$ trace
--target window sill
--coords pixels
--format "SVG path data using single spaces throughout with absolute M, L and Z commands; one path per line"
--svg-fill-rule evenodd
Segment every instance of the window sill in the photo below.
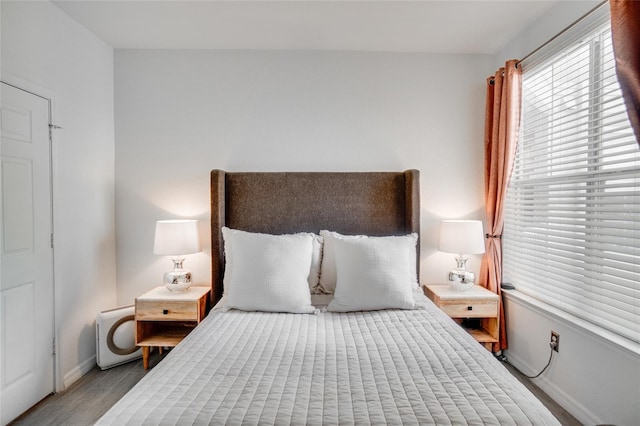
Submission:
M 555 318 L 562 321 L 587 337 L 600 340 L 611 347 L 632 356 L 636 359 L 640 356 L 640 344 L 620 336 L 610 331 L 547 304 L 516 290 L 504 290 L 503 288 L 502 293 L 507 300 L 523 305 L 534 310 L 543 315 Z

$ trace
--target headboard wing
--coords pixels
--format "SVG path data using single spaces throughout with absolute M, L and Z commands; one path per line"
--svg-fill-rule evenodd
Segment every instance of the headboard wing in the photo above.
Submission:
M 253 232 L 280 234 L 300 232 L 317 232 L 326 229 L 346 234 L 384 235 L 400 235 L 420 231 L 419 171 L 410 169 L 404 172 L 296 172 L 230 173 L 220 170 L 211 170 L 212 302 L 217 302 L 222 296 L 222 279 L 224 271 L 223 243 L 221 230 L 223 226 Z

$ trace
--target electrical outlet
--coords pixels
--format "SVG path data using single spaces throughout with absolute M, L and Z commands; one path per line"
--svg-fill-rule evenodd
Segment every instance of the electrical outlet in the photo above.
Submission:
M 559 333 L 555 332 L 556 331 L 551 331 L 550 345 L 554 351 L 559 352 Z

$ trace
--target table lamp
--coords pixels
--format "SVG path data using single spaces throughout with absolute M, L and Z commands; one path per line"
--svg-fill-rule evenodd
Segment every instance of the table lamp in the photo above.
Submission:
M 485 252 L 485 245 L 483 227 L 482 222 L 477 220 L 442 220 L 440 230 L 440 236 L 438 250 L 443 252 L 459 254 L 456 258 L 457 267 L 449 272 L 448 277 L 449 284 L 456 290 L 464 291 L 472 287 L 475 283 L 475 273 L 466 270 L 466 261 L 469 259 L 464 254 L 479 254 Z
M 154 245 L 154 254 L 171 256 L 174 264 L 174 269 L 164 274 L 164 284 L 171 292 L 178 292 L 187 290 L 191 285 L 191 272 L 183 269 L 182 265 L 185 255 L 196 253 L 201 251 L 201 245 L 199 237 L 197 220 L 162 220 L 156 222 Z

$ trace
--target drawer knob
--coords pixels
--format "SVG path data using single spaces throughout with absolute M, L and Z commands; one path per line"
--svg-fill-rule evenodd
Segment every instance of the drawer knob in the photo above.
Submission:
M 467 309 L 468 311 L 472 311 L 473 307 L 472 306 L 468 306 Z
M 168 309 L 164 309 L 163 312 L 164 315 L 166 315 L 170 312 L 169 311 Z

